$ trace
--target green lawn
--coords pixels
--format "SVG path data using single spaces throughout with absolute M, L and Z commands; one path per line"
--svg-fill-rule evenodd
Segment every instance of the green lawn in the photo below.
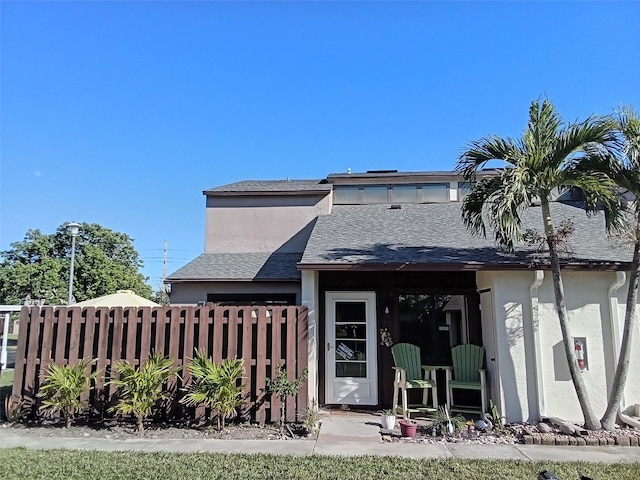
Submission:
M 536 480 L 539 472 L 545 469 L 553 471 L 561 480 L 574 480 L 578 478 L 576 472 L 578 468 L 585 474 L 595 479 L 635 480 L 640 478 L 640 464 L 616 464 L 610 465 L 579 463 L 537 463 L 514 461 L 442 460 L 416 460 L 391 457 L 302 457 L 258 455 L 197 454 L 139 453 L 122 452 L 34 451 L 23 449 L 0 450 L 0 476 L 4 479 L 92 480 L 121 479 L 131 480 L 174 479 L 179 480 L 216 479 L 341 479 L 439 479 L 507 480 L 519 479 Z

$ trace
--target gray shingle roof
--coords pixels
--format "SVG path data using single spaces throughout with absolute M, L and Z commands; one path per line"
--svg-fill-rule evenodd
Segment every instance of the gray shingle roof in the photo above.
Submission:
M 222 281 L 243 280 L 266 281 L 289 280 L 300 280 L 300 273 L 295 265 L 300 261 L 302 253 L 279 253 L 259 252 L 257 253 L 204 253 L 193 260 L 169 276 L 167 280 L 171 281 L 200 280 Z
M 204 193 L 239 193 L 244 192 L 248 193 L 287 192 L 294 193 L 299 192 L 301 193 L 320 190 L 329 192 L 332 186 L 322 180 L 246 180 L 238 182 L 216 187 L 205 191 Z
M 474 237 L 467 231 L 462 222 L 460 212 L 460 203 L 403 205 L 401 209 L 391 209 L 389 205 L 336 205 L 330 215 L 320 216 L 308 242 L 300 266 L 304 268 L 304 264 L 325 264 L 329 265 L 352 264 L 444 264 L 477 266 L 488 265 L 529 265 L 535 254 L 535 247 L 518 246 L 516 254 L 511 255 L 500 251 L 494 244 L 492 234 L 488 228 L 489 238 Z M 568 241 L 572 252 L 567 259 L 573 263 L 593 262 L 600 263 L 631 262 L 631 251 L 614 248 L 605 235 L 603 215 L 587 218 L 582 209 L 568 205 L 553 203 L 552 207 L 553 223 L 558 224 L 562 219 L 569 218 L 574 222 L 575 231 Z M 543 233 L 540 207 L 532 207 L 523 214 L 523 224 L 529 228 L 536 228 Z

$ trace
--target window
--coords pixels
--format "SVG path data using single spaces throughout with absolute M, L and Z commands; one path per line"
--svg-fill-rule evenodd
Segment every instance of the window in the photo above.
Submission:
M 363 203 L 368 204 L 377 204 L 388 203 L 388 186 L 364 186 L 363 189 Z
M 359 187 L 355 186 L 343 186 L 339 187 L 334 187 L 334 204 L 360 204 L 359 195 Z
M 248 293 L 240 294 L 207 294 L 207 303 L 214 303 L 219 305 L 228 306 L 265 305 L 268 306 L 283 306 L 296 305 L 296 294 L 286 294 Z
M 422 192 L 422 201 L 432 203 L 444 203 L 449 202 L 449 184 L 439 183 L 437 184 L 425 184 L 421 186 Z
M 392 203 L 418 203 L 418 188 L 415 186 L 392 186 Z

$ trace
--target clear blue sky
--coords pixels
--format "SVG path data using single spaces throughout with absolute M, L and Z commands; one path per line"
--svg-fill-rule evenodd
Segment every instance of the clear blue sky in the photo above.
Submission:
M 1 164 L 0 249 L 6 249 L 33 227 L 50 234 L 67 221 L 92 222 L 132 235 L 154 288 L 161 281 L 163 241 L 169 241 L 169 274 L 202 252 L 204 241 L 204 189 L 244 179 L 323 178 L 327 173 L 389 168 L 408 171 L 452 169 L 465 143 L 486 134 L 518 135 L 524 127 L 530 101 L 547 94 L 567 121 L 596 113 L 609 113 L 622 103 L 640 108 L 640 2 L 505 3 L 299 2 L 284 3 L 188 2 L 0 2 L 1 9 Z

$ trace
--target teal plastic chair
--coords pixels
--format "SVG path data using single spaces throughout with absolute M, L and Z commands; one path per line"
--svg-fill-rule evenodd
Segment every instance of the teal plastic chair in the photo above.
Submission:
M 398 394 L 402 393 L 402 414 L 405 418 L 409 418 L 409 411 L 420 411 L 429 410 L 427 405 L 429 388 L 432 392 L 433 408 L 437 410 L 438 405 L 437 392 L 437 386 L 433 367 L 421 365 L 421 357 L 419 347 L 408 343 L 397 343 L 392 348 L 392 352 L 395 366 L 393 367 L 395 371 L 393 402 L 394 413 L 397 412 L 398 404 Z M 414 406 L 409 407 L 407 399 L 407 389 L 423 389 L 423 401 L 422 405 Z
M 447 406 L 450 411 L 456 411 L 464 413 L 480 413 L 483 417 L 487 410 L 486 397 L 486 372 L 483 367 L 484 363 L 484 347 L 470 344 L 454 346 L 451 351 L 453 367 L 447 370 L 447 382 L 446 386 L 447 394 Z M 455 405 L 453 402 L 453 389 L 466 390 L 472 390 L 479 391 L 481 396 L 481 404 L 480 408 L 472 406 Z

